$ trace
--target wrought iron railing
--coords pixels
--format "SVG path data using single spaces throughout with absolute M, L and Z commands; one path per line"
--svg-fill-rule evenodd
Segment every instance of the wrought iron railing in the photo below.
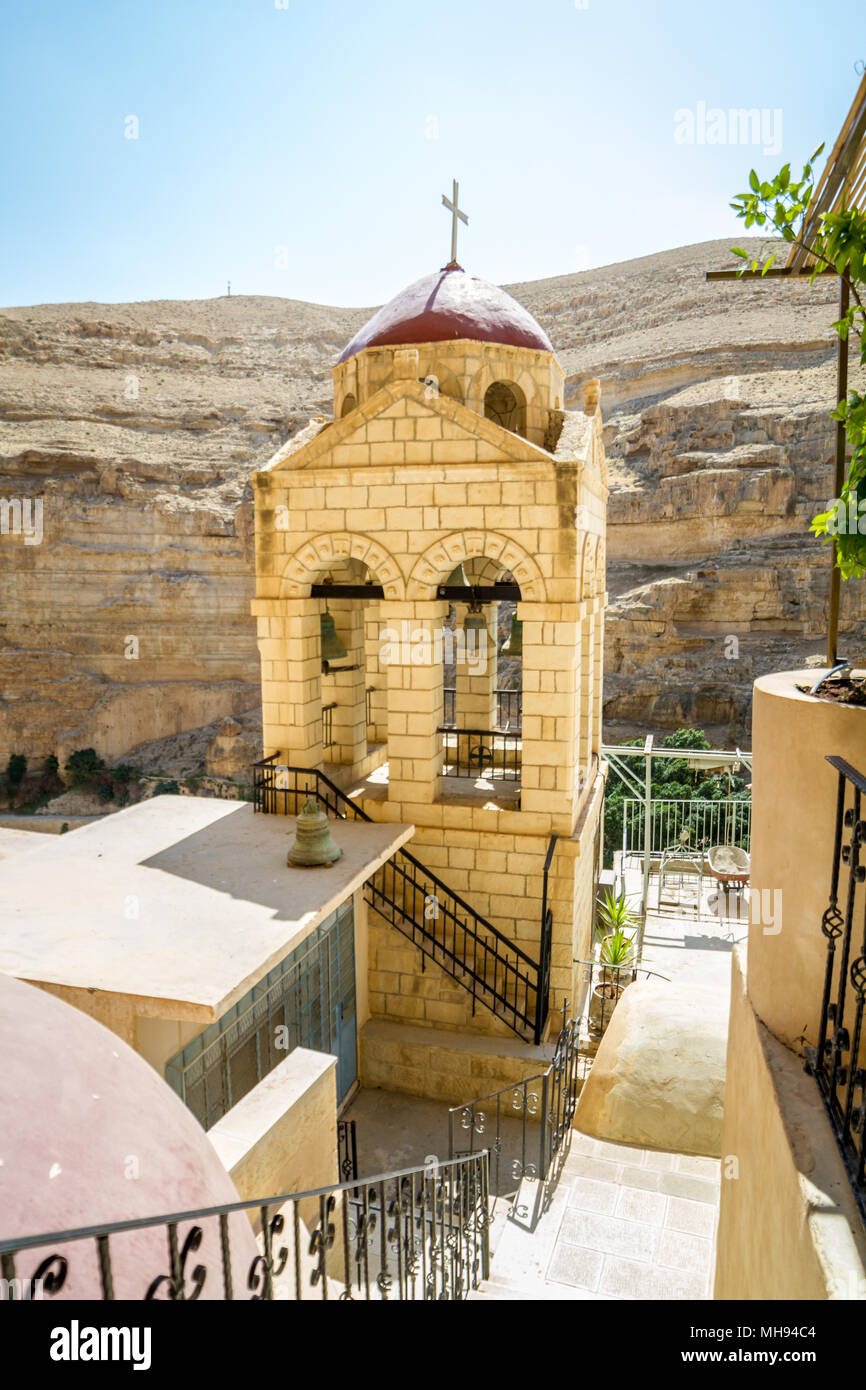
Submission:
M 866 777 L 839 756 L 826 757 L 837 774 L 836 823 L 828 905 L 820 925 L 828 946 L 817 1045 L 806 1049 L 807 1067 L 815 1077 L 862 1216 L 866 1222 L 866 1041 L 862 1033 L 866 995 L 866 863 L 866 829 Z
M 522 738 L 518 731 L 459 729 L 443 726 L 437 731 L 442 735 L 444 756 L 442 774 L 446 778 L 483 778 L 519 782 L 521 774 L 521 760 Z
M 479 1004 L 494 1013 L 524 1039 L 540 1042 L 548 1016 L 552 915 L 545 910 L 541 925 L 539 960 L 535 961 L 404 848 L 398 849 L 365 885 L 366 898 L 376 911 L 412 941 L 426 957 L 443 967 L 471 996 L 473 1014 Z M 333 816 L 371 821 L 370 817 L 318 769 L 297 768 L 277 763 L 277 753 L 253 765 L 254 810 L 296 815 L 307 796 L 314 795 Z
M 497 701 L 497 730 L 520 731 L 522 724 L 522 690 L 496 689 L 494 693 Z M 443 687 L 444 700 L 443 725 L 450 729 L 456 727 L 456 687 Z
M 338 707 L 336 701 L 322 706 L 323 749 L 327 749 L 333 746 L 334 742 L 333 729 L 333 712 Z
M 358 1171 L 356 1125 L 355 1120 L 339 1120 L 337 1127 L 338 1149 L 338 1163 L 340 1175 L 345 1183 L 357 1179 Z
M 707 849 L 716 844 L 736 845 L 748 850 L 750 842 L 751 820 L 751 801 L 732 798 L 718 800 L 654 799 L 650 802 L 651 853 L 660 854 L 667 848 L 679 843 L 681 834 L 688 836 L 685 842 L 690 849 Z M 645 852 L 644 817 L 644 803 L 636 798 L 625 798 L 623 802 L 623 854 L 627 856 L 641 854 Z
M 490 1189 L 493 1197 L 510 1196 L 524 1178 L 548 1181 L 558 1176 L 570 1138 L 578 1094 L 579 1038 L 579 1020 L 569 1020 L 560 1032 L 551 1063 L 543 1072 L 465 1104 L 449 1109 L 449 1156 L 472 1154 L 478 1144 L 490 1152 Z
M 422 1168 L 414 1168 L 318 1189 L 151 1217 L 0 1241 L 0 1268 L 9 1290 L 35 1265 L 32 1283 L 42 1297 L 171 1301 L 220 1300 L 465 1300 L 489 1273 L 488 1155 L 484 1152 Z
M 497 728 L 505 730 L 520 730 L 522 726 L 522 690 L 496 689 L 495 693 L 497 701 Z
M 456 727 L 456 687 L 443 687 L 443 722 L 446 727 L 451 728 Z

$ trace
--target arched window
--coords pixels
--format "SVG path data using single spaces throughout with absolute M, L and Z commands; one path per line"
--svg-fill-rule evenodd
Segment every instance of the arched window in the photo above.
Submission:
M 512 382 L 497 381 L 492 383 L 486 391 L 484 401 L 484 416 L 510 431 L 525 436 L 526 426 L 526 400 L 521 388 Z
M 349 414 L 357 408 L 357 404 L 356 397 L 351 393 L 347 393 L 343 400 L 341 411 L 341 418 Z

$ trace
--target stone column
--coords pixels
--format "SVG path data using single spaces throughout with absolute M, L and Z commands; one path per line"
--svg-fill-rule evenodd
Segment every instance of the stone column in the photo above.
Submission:
M 360 601 L 348 599 L 331 599 L 328 605 L 347 656 L 334 663 L 338 667 L 356 666 L 356 670 L 336 670 L 322 677 L 322 706 L 337 703 L 331 714 L 333 744 L 323 751 L 328 762 L 351 767 L 358 766 L 366 755 L 366 725 L 365 692 L 366 677 L 364 611 Z
M 379 661 L 387 668 L 388 705 L 389 802 L 408 804 L 429 804 L 439 796 L 443 756 L 440 730 L 443 720 L 443 629 L 448 610 L 447 602 L 438 600 L 401 602 L 385 600 L 380 603 L 383 642 Z
M 257 600 L 258 645 L 261 657 L 263 709 L 263 747 L 266 755 L 278 751 L 288 764 L 305 767 L 320 767 L 322 759 L 320 624 L 321 601 L 316 598 Z
M 578 769 L 575 756 L 579 677 L 579 608 L 576 604 L 522 602 L 518 604 L 518 616 L 523 622 L 523 712 L 521 809 L 566 816 L 573 822 L 578 799 Z
M 592 599 L 585 602 L 585 613 L 580 628 L 580 687 L 582 698 L 580 726 L 580 768 L 587 779 L 591 774 L 593 743 L 597 721 L 596 705 L 598 696 L 595 660 L 598 624 Z
M 455 636 L 456 668 L 456 725 L 458 729 L 473 729 L 490 730 L 496 727 L 497 626 L 498 616 L 498 604 L 494 603 L 484 606 L 483 613 L 486 623 L 484 630 L 466 632 L 464 624 L 469 605 L 458 603 Z
M 603 737 L 603 687 L 604 665 L 604 628 L 603 599 L 598 598 L 593 601 L 596 609 L 594 616 L 595 630 L 593 644 L 594 679 L 593 684 L 594 717 L 591 741 L 591 752 L 599 756 Z
M 365 615 L 366 688 L 371 686 L 372 692 L 370 697 L 371 717 L 367 730 L 368 741 L 375 744 L 384 743 L 387 739 L 387 671 L 380 666 L 380 631 L 382 624 L 379 601 L 366 604 Z

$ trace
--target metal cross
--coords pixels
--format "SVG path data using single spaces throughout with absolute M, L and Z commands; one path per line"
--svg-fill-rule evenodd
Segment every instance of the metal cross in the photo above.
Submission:
M 453 201 L 449 201 L 446 195 L 442 194 L 442 203 L 452 214 L 451 262 L 450 267 L 458 266 L 457 256 L 458 219 L 467 225 L 469 220 L 466 214 L 459 208 L 458 197 L 459 185 L 454 179 L 452 197 Z

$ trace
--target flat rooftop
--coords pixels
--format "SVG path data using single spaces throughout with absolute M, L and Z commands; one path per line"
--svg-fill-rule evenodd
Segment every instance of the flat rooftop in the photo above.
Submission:
M 344 853 L 332 866 L 308 869 L 289 868 L 285 860 L 295 832 L 295 818 L 254 813 L 252 804 L 163 794 L 63 836 L 42 836 L 30 852 L 0 860 L 0 971 L 25 980 L 182 1003 L 188 1017 L 215 1020 L 299 943 L 413 834 L 413 825 L 332 820 L 331 834 Z

